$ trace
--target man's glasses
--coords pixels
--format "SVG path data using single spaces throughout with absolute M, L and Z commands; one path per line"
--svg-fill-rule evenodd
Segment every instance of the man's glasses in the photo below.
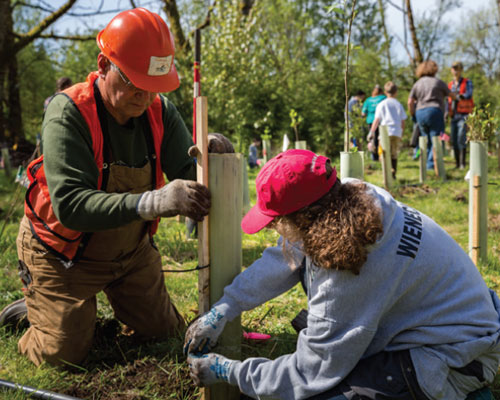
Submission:
M 125 84 L 128 89 L 134 90 L 138 90 L 138 89 L 123 73 L 118 66 L 114 64 L 111 60 L 109 60 L 111 68 L 112 68 L 117 71 L 119 75 Z

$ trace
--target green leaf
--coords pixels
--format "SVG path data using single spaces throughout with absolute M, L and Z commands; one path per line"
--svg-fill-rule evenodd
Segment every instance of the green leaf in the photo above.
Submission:
M 334 12 L 335 13 L 343 15 L 345 14 L 345 11 L 342 9 L 338 7 L 332 5 L 327 9 L 327 13 L 330 14 Z

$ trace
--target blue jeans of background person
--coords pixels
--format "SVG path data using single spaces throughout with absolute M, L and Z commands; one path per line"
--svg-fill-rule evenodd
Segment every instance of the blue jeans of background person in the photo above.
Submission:
M 415 115 L 421 131 L 421 135 L 426 135 L 428 139 L 427 151 L 428 151 L 427 165 L 427 169 L 434 169 L 434 162 L 432 148 L 432 137 L 438 136 L 443 132 L 445 128 L 444 121 L 444 115 L 441 109 L 437 107 L 428 107 L 421 109 L 417 110 Z
M 462 150 L 466 149 L 466 133 L 467 127 L 465 122 L 467 114 L 458 114 L 454 115 L 451 121 L 451 139 L 453 147 L 455 154 L 458 154 Z

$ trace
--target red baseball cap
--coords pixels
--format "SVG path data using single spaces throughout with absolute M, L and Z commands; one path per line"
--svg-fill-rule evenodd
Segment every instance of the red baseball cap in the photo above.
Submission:
M 308 150 L 292 149 L 278 155 L 265 164 L 256 179 L 257 203 L 243 218 L 241 225 L 244 232 L 248 234 L 256 233 L 268 225 L 275 217 L 290 214 L 318 200 L 328 192 L 336 181 L 337 174 L 334 167 L 331 176 L 327 176 L 326 164 L 331 162 L 328 158 L 314 153 Z

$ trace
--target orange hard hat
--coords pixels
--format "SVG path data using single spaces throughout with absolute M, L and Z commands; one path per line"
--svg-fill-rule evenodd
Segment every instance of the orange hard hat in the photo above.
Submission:
M 97 43 L 103 54 L 111 60 L 128 77 L 132 84 L 141 89 L 152 92 L 170 92 L 179 87 L 179 78 L 173 61 L 175 52 L 174 38 L 165 22 L 159 15 L 144 8 L 137 8 L 124 11 L 115 16 L 109 23 L 97 36 Z

